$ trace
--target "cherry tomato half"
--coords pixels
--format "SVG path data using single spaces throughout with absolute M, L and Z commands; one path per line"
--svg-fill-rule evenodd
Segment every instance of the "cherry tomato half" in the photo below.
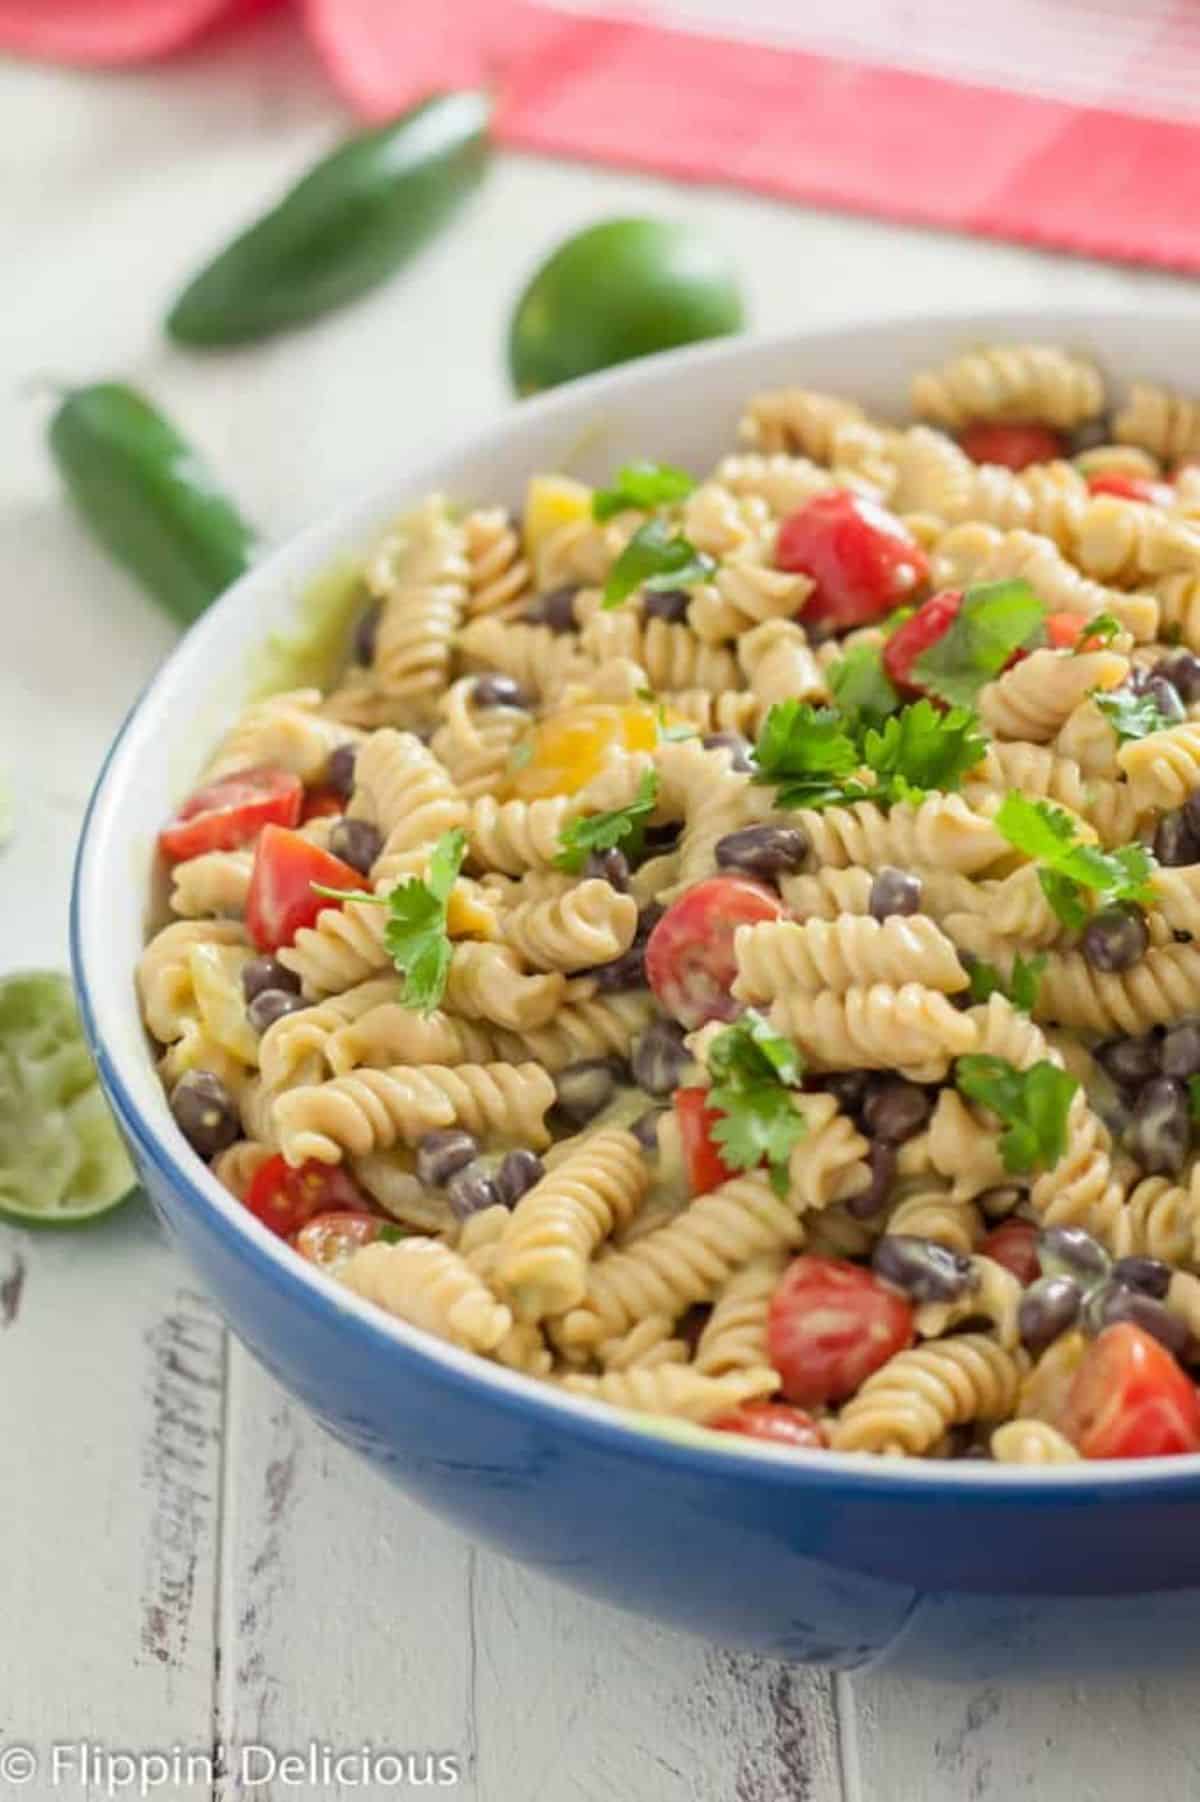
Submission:
M 737 1173 L 726 1165 L 718 1145 L 712 1137 L 713 1124 L 722 1117 L 719 1111 L 707 1107 L 708 1090 L 703 1088 L 683 1088 L 675 1091 L 673 1101 L 679 1128 L 690 1193 L 694 1196 L 706 1193 L 718 1187 Z
M 366 1214 L 370 1211 L 370 1200 L 341 1166 L 310 1160 L 296 1168 L 290 1167 L 280 1153 L 263 1163 L 251 1181 L 245 1203 L 250 1212 L 282 1238 L 297 1234 L 317 1216 L 328 1212 Z
M 1115 471 L 1097 473 L 1088 477 L 1087 484 L 1092 495 L 1110 495 L 1129 500 L 1157 506 L 1170 506 L 1174 499 L 1174 491 L 1169 483 Z
M 744 1403 L 708 1424 L 713 1430 L 737 1434 L 798 1449 L 824 1449 L 826 1443 L 820 1424 L 804 1411 L 785 1403 L 760 1401 Z
M 912 678 L 913 666 L 920 657 L 949 630 L 961 607 L 962 590 L 944 590 L 930 597 L 888 637 L 882 653 L 882 662 L 885 673 L 901 693 L 911 695 L 923 693 L 921 685 Z
M 1124 1321 L 1106 1328 L 1088 1349 L 1076 1373 L 1057 1424 L 1085 1458 L 1106 1460 L 1190 1453 L 1200 1450 L 1200 1393 L 1167 1349 L 1138 1326 Z
M 320 1213 L 309 1220 L 291 1239 L 295 1249 L 308 1261 L 329 1272 L 335 1271 L 360 1247 L 375 1240 L 386 1223 L 373 1214 L 342 1210 L 333 1210 Z
M 1040 1265 L 1037 1252 L 1039 1232 L 1033 1223 L 1017 1218 L 1009 1218 L 988 1233 L 980 1245 L 979 1252 L 1012 1273 L 1026 1287 L 1040 1276 Z
M 303 789 L 298 777 L 285 770 L 265 765 L 230 774 L 194 791 L 159 835 L 159 846 L 173 863 L 211 851 L 236 849 L 251 842 L 265 825 L 295 826 L 301 816 Z
M 768 1310 L 767 1339 L 768 1361 L 781 1375 L 783 1396 L 804 1407 L 843 1400 L 854 1394 L 866 1378 L 914 1340 L 913 1309 L 907 1300 L 868 1270 L 845 1261 L 802 1255 L 788 1267 L 775 1291 Z
M 301 817 L 302 824 L 317 818 L 339 816 L 345 812 L 346 799 L 343 793 L 329 786 L 318 786 L 305 791 Z
M 801 610 L 805 623 L 823 623 L 839 631 L 880 618 L 908 600 L 929 575 L 928 556 L 898 518 L 875 501 L 849 490 L 833 490 L 817 496 L 782 520 L 777 537 L 776 560 L 778 568 L 809 574 L 816 586 Z
M 1051 461 L 1061 457 L 1065 447 L 1062 435 L 1047 425 L 1036 422 L 985 423 L 981 422 L 964 428 L 959 440 L 962 448 L 975 463 L 1001 465 L 1018 472 L 1033 464 Z
M 784 918 L 787 912 L 780 898 L 762 885 L 744 877 L 720 875 L 702 881 L 675 901 L 651 931 L 646 947 L 645 964 L 648 983 L 661 1005 L 673 1018 L 691 1030 L 712 1019 L 732 1020 L 740 1010 L 730 991 L 737 974 L 733 938 L 740 925 Z
M 314 924 L 320 912 L 336 903 L 314 891 L 313 883 L 341 889 L 362 889 L 362 874 L 294 831 L 272 825 L 265 828 L 258 839 L 245 913 L 246 927 L 252 941 L 261 951 L 272 951 L 292 943 L 299 929 Z

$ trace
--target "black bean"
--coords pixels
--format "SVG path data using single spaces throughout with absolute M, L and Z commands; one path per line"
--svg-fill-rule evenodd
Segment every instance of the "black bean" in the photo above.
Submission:
M 530 1148 L 517 1148 L 507 1153 L 494 1174 L 493 1183 L 497 1200 L 511 1209 L 523 1195 L 540 1181 L 545 1173 L 543 1162 Z
M 1112 426 L 1108 416 L 1103 414 L 1082 422 L 1071 431 L 1068 437 L 1068 452 L 1073 458 L 1087 451 L 1112 442 Z
M 1161 1073 L 1162 1040 L 1153 1033 L 1140 1036 L 1112 1039 L 1096 1047 L 1094 1055 L 1105 1071 L 1117 1082 L 1125 1086 L 1138 1086 Z
M 189 1070 L 180 1078 L 170 1093 L 170 1107 L 177 1124 L 192 1147 L 203 1159 L 210 1160 L 236 1140 L 241 1130 L 237 1105 L 223 1082 L 213 1073 L 203 1070 Z
M 754 768 L 749 741 L 739 733 L 732 731 L 717 731 L 703 736 L 701 740 L 702 747 L 707 750 L 726 749 L 731 752 L 730 769 L 740 773 L 748 773 Z
M 1200 1019 L 1190 1018 L 1176 1023 L 1168 1029 L 1161 1041 L 1161 1073 L 1166 1076 L 1186 1079 L 1200 1073 Z
M 1200 700 L 1200 659 L 1189 651 L 1180 651 L 1158 663 L 1157 672 L 1171 683 L 1186 705 Z
M 1129 1131 L 1128 1142 L 1133 1155 L 1147 1174 L 1177 1174 L 1185 1165 L 1191 1142 L 1191 1121 L 1187 1085 L 1176 1078 L 1158 1077 L 1143 1086 L 1140 1092 L 1134 1118 Z
M 614 888 L 624 893 L 627 889 L 630 872 L 628 860 L 619 848 L 614 847 L 602 852 L 591 852 L 582 871 L 583 878 L 598 878 L 606 881 Z
M 896 1143 L 909 1139 L 924 1126 L 929 1117 L 932 1105 L 926 1092 L 917 1085 L 902 1078 L 884 1076 L 872 1080 L 862 1108 L 863 1125 L 869 1134 Z
M 847 1199 L 845 1204 L 847 1211 L 856 1218 L 866 1219 L 875 1217 L 889 1201 L 895 1182 L 897 1167 L 897 1154 L 894 1145 L 884 1140 L 872 1140 L 867 1159 L 871 1175 L 867 1187 Z
M 643 589 L 641 598 L 643 615 L 648 618 L 655 618 L 672 623 L 682 623 L 686 621 L 691 598 L 689 590 L 677 588 L 662 590 Z
M 639 911 L 636 935 L 638 940 L 646 940 L 667 911 L 660 903 L 652 902 Z
M 272 957 L 263 955 L 252 959 L 243 966 L 241 976 L 243 995 L 247 1002 L 252 1001 L 256 995 L 267 989 L 281 990 L 292 993 L 298 993 L 300 988 L 300 978 Z
M 308 1003 L 299 996 L 281 989 L 269 988 L 258 992 L 247 1007 L 247 1019 L 256 1032 L 263 1033 L 280 1018 L 306 1007 Z
M 617 993 L 646 986 L 644 941 L 636 941 L 629 949 L 618 958 L 604 965 L 593 967 L 579 973 L 594 981 L 599 993 Z
M 578 1126 L 583 1126 L 606 1107 L 615 1095 L 618 1080 L 611 1061 L 603 1057 L 577 1061 L 559 1072 L 556 1081 L 558 1106 L 569 1121 Z
M 497 1191 L 491 1179 L 481 1165 L 469 1164 L 455 1172 L 445 1186 L 446 1197 L 452 1212 L 458 1219 L 463 1220 L 497 1203 Z
M 934 1241 L 917 1236 L 888 1234 L 878 1240 L 872 1255 L 872 1267 L 876 1274 L 919 1302 L 955 1300 L 977 1285 L 978 1278 L 970 1259 Z
M 1126 1287 L 1162 1300 L 1166 1296 L 1172 1274 L 1171 1267 L 1163 1261 L 1149 1256 L 1134 1255 L 1119 1259 L 1113 1264 L 1112 1278 Z
M 525 610 L 524 618 L 527 622 L 546 625 L 555 633 L 560 634 L 573 631 L 576 625 L 574 608 L 575 598 L 578 591 L 576 586 L 563 586 L 535 598 Z
M 461 1129 L 450 1128 L 431 1131 L 423 1135 L 417 1142 L 415 1157 L 415 1172 L 420 1183 L 428 1188 L 441 1188 L 446 1186 L 452 1176 L 472 1162 L 478 1155 L 479 1147 L 475 1137 Z
M 767 882 L 802 868 L 809 852 L 809 841 L 806 833 L 799 827 L 761 825 L 742 828 L 719 839 L 715 846 L 715 858 L 719 867 L 739 870 Z
M 1154 701 L 1165 722 L 1169 724 L 1177 724 L 1185 720 L 1187 715 L 1185 706 L 1177 688 L 1159 670 L 1149 676 L 1144 685 L 1144 690 Z
M 1083 1297 L 1079 1284 L 1067 1274 L 1041 1277 L 1026 1289 L 1019 1302 L 1017 1324 L 1021 1342 L 1030 1353 L 1036 1356 L 1073 1325 L 1079 1314 Z
M 1183 809 L 1165 814 L 1157 827 L 1153 843 L 1154 855 L 1159 863 L 1168 867 L 1184 867 L 1200 862 L 1200 838 Z
M 382 601 L 373 601 L 358 620 L 353 639 L 353 658 L 356 664 L 365 666 L 371 664 L 374 659 L 379 625 L 382 612 Z
M 1056 1227 L 1046 1228 L 1039 1234 L 1037 1248 L 1041 1271 L 1047 1276 L 1066 1274 L 1089 1285 L 1109 1276 L 1110 1261 L 1107 1253 L 1097 1240 L 1082 1227 Z
M 649 1024 L 633 1043 L 631 1061 L 632 1073 L 636 1083 L 650 1095 L 670 1095 L 679 1085 L 681 1076 L 690 1061 L 684 1042 L 684 1029 L 672 1021 L 657 1019 Z
M 1189 1344 L 1190 1332 L 1186 1321 L 1168 1310 L 1160 1299 L 1117 1282 L 1110 1282 L 1093 1291 L 1084 1304 L 1082 1323 L 1088 1334 L 1097 1335 L 1110 1325 L 1126 1322 L 1136 1325 L 1159 1341 L 1175 1356 L 1181 1356 Z
M 1149 935 L 1145 918 L 1140 909 L 1126 905 L 1108 907 L 1092 917 L 1083 933 L 1080 947 L 1090 967 L 1106 973 L 1128 970 L 1142 958 L 1149 945 Z
M 693 1355 L 696 1351 L 700 1337 L 712 1314 L 712 1306 L 705 1304 L 695 1304 L 686 1311 L 676 1325 L 676 1336 L 682 1339 Z
M 651 1108 L 638 1116 L 628 1129 L 645 1152 L 657 1156 L 658 1148 L 658 1124 L 667 1110 L 659 1108 Z
M 1182 811 L 1183 818 L 1193 838 L 1200 840 L 1200 789 L 1194 789 L 1183 804 Z
M 865 1070 L 852 1070 L 830 1074 L 822 1079 L 823 1087 L 834 1096 L 842 1110 L 849 1114 L 856 1114 L 861 1108 L 872 1082 L 872 1073 Z
M 477 708 L 484 709 L 500 706 L 515 708 L 528 708 L 529 698 L 514 677 L 498 672 L 486 672 L 476 677 L 472 690 L 473 703 Z
M 343 817 L 335 822 L 329 837 L 330 852 L 364 875 L 368 875 L 382 848 L 382 837 L 378 829 L 368 821 L 359 818 Z
M 682 833 L 682 821 L 667 821 L 665 822 L 652 822 L 644 827 L 643 840 L 647 854 L 656 854 L 674 848 Z
M 358 747 L 352 743 L 345 743 L 336 747 L 330 756 L 325 777 L 326 785 L 343 799 L 348 799 L 353 791 Z
M 885 865 L 874 877 L 869 896 L 869 912 L 879 922 L 892 915 L 911 915 L 920 911 L 924 884 L 912 873 Z

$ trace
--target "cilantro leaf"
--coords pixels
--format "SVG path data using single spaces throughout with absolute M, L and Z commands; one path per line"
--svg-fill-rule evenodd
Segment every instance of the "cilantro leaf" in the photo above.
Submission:
M 626 808 L 604 811 L 569 822 L 561 831 L 559 840 L 560 848 L 554 860 L 556 868 L 577 874 L 583 867 L 590 853 L 604 851 L 623 844 L 628 855 L 636 856 L 641 850 L 646 817 L 653 811 L 658 796 L 658 776 L 652 768 L 643 772 L 633 801 Z
M 1039 954 L 1027 960 L 1016 954 L 1007 984 L 1002 973 L 992 964 L 984 960 L 975 960 L 969 969 L 970 995 L 975 1003 L 986 1003 L 993 993 L 999 993 L 1021 1010 L 1031 1014 L 1036 1004 L 1041 978 L 1047 962 L 1046 954 Z
M 640 527 L 613 564 L 604 587 L 603 608 L 608 609 L 618 606 L 639 588 L 661 591 L 689 586 L 705 581 L 716 569 L 715 560 L 706 553 L 698 551 L 683 534 L 675 534 L 665 521 L 654 517 Z
M 1104 612 L 1087 621 L 1073 648 L 1073 655 L 1078 655 L 1100 648 L 1120 635 L 1122 628 L 1120 623 L 1112 613 Z
M 809 1128 L 805 1117 L 796 1106 L 795 1091 L 803 1078 L 803 1062 L 790 1041 L 774 1034 L 765 1018 L 751 1009 L 714 1038 L 708 1050 L 708 1069 L 715 1082 L 708 1096 L 709 1105 L 721 1115 L 710 1129 L 726 1163 L 732 1169 L 750 1169 L 768 1163 L 772 1184 L 781 1195 L 788 1189 L 788 1159 Z
M 877 646 L 860 643 L 852 648 L 828 670 L 828 680 L 839 708 L 854 725 L 881 725 L 899 706 L 899 695 L 883 669 L 881 654 Z
M 1109 719 L 1120 742 L 1138 740 L 1179 722 L 1162 712 L 1157 694 L 1150 688 L 1137 693 L 1125 687 L 1105 693 L 1096 693 L 1093 697 L 1098 708 Z
M 1093 910 L 1126 902 L 1148 904 L 1154 897 L 1150 880 L 1157 865 L 1145 847 L 1134 843 L 1108 853 L 1076 839 L 1074 822 L 1068 813 L 1046 801 L 1029 799 L 1017 791 L 1010 791 L 994 817 L 995 828 L 1017 849 L 1039 863 L 1039 882 L 1055 913 L 1072 929 L 1082 928 Z
M 376 1237 L 378 1242 L 386 1244 L 395 1244 L 412 1235 L 409 1230 L 397 1224 L 387 1224 L 379 1227 Z
M 914 679 L 922 688 L 952 704 L 973 706 L 980 689 L 1003 669 L 1015 651 L 1045 642 L 1045 607 L 1028 583 L 1020 579 L 981 585 L 966 589 L 958 610 L 947 631 L 916 659 L 913 669 Z
M 592 502 L 593 519 L 602 522 L 625 510 L 634 509 L 645 511 L 686 498 L 696 487 L 694 479 L 685 471 L 670 465 L 659 465 L 646 461 L 638 461 L 620 468 L 612 488 L 595 490 Z
M 466 835 L 460 828 L 443 835 L 432 851 L 427 878 L 408 877 L 386 894 L 335 889 L 312 883 L 314 891 L 342 902 L 353 901 L 383 906 L 388 912 L 383 941 L 395 965 L 405 978 L 401 996 L 402 1004 L 428 1014 L 439 1005 L 445 990 L 452 950 L 447 930 L 447 904 L 466 852 Z
M 988 741 L 978 730 L 978 719 L 969 707 L 953 707 L 943 712 L 924 698 L 888 718 L 882 730 L 868 730 L 863 747 L 866 764 L 876 775 L 889 800 L 915 800 L 928 791 L 958 789 L 963 775 L 980 761 Z
M 998 1142 L 1006 1169 L 1013 1173 L 1053 1167 L 1066 1150 L 1066 1125 L 1069 1106 L 1079 1085 L 1076 1079 L 1048 1060 L 1041 1060 L 1023 1072 L 1002 1058 L 979 1054 L 957 1058 L 955 1066 L 955 1084 L 966 1098 L 995 1112 L 1007 1127 Z
M 870 797 L 872 790 L 865 784 L 850 777 L 862 764 L 862 751 L 837 710 L 791 699 L 772 705 L 761 728 L 754 755 L 757 768 L 756 781 L 777 785 L 777 803 L 784 808 L 818 808 Z

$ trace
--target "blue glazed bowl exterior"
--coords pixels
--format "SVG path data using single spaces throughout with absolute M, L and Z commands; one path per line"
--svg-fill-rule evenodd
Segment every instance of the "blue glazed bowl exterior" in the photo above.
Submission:
M 1200 1647 L 1200 1459 L 1029 1472 L 984 1465 L 910 1465 L 778 1450 L 702 1434 L 655 1432 L 459 1353 L 381 1316 L 298 1260 L 222 1193 L 185 1146 L 151 1088 L 148 1047 L 134 1039 L 136 1009 L 113 969 L 140 932 L 141 901 L 134 897 L 125 926 L 116 923 L 131 866 L 160 814 L 144 818 L 147 759 L 165 753 L 166 724 L 229 619 L 193 633 L 132 714 L 102 773 L 83 834 L 73 902 L 73 960 L 86 1029 L 106 1088 L 155 1209 L 240 1339 L 332 1433 L 361 1452 L 413 1496 L 475 1537 L 591 1594 L 696 1633 L 779 1658 L 853 1669 L 881 1662 L 953 1678 L 1178 1664 Z M 773 370 L 826 360 L 820 339 L 773 347 L 748 344 L 668 360 L 678 381 L 729 364 L 747 389 Z M 1113 322 L 994 322 L 995 335 L 1112 341 Z M 615 405 L 648 377 L 627 372 L 581 388 L 558 412 L 576 430 L 593 387 L 592 408 Z M 339 536 L 355 543 L 357 517 L 291 561 L 315 569 Z M 229 597 L 246 607 L 256 576 Z M 973 322 L 973 336 L 988 336 L 990 322 Z

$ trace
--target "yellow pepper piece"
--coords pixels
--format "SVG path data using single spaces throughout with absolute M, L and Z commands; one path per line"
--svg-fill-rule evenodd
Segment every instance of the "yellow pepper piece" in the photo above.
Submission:
M 658 710 L 648 703 L 619 704 L 595 702 L 572 707 L 534 726 L 518 747 L 508 785 L 511 796 L 527 801 L 549 796 L 572 795 L 588 784 L 601 770 L 609 753 L 617 747 L 629 751 L 652 750 L 659 741 L 660 719 Z
M 538 475 L 531 478 L 528 485 L 523 513 L 523 546 L 526 557 L 533 559 L 548 536 L 564 524 L 591 519 L 593 490 L 588 486 L 570 478 L 557 475 Z

